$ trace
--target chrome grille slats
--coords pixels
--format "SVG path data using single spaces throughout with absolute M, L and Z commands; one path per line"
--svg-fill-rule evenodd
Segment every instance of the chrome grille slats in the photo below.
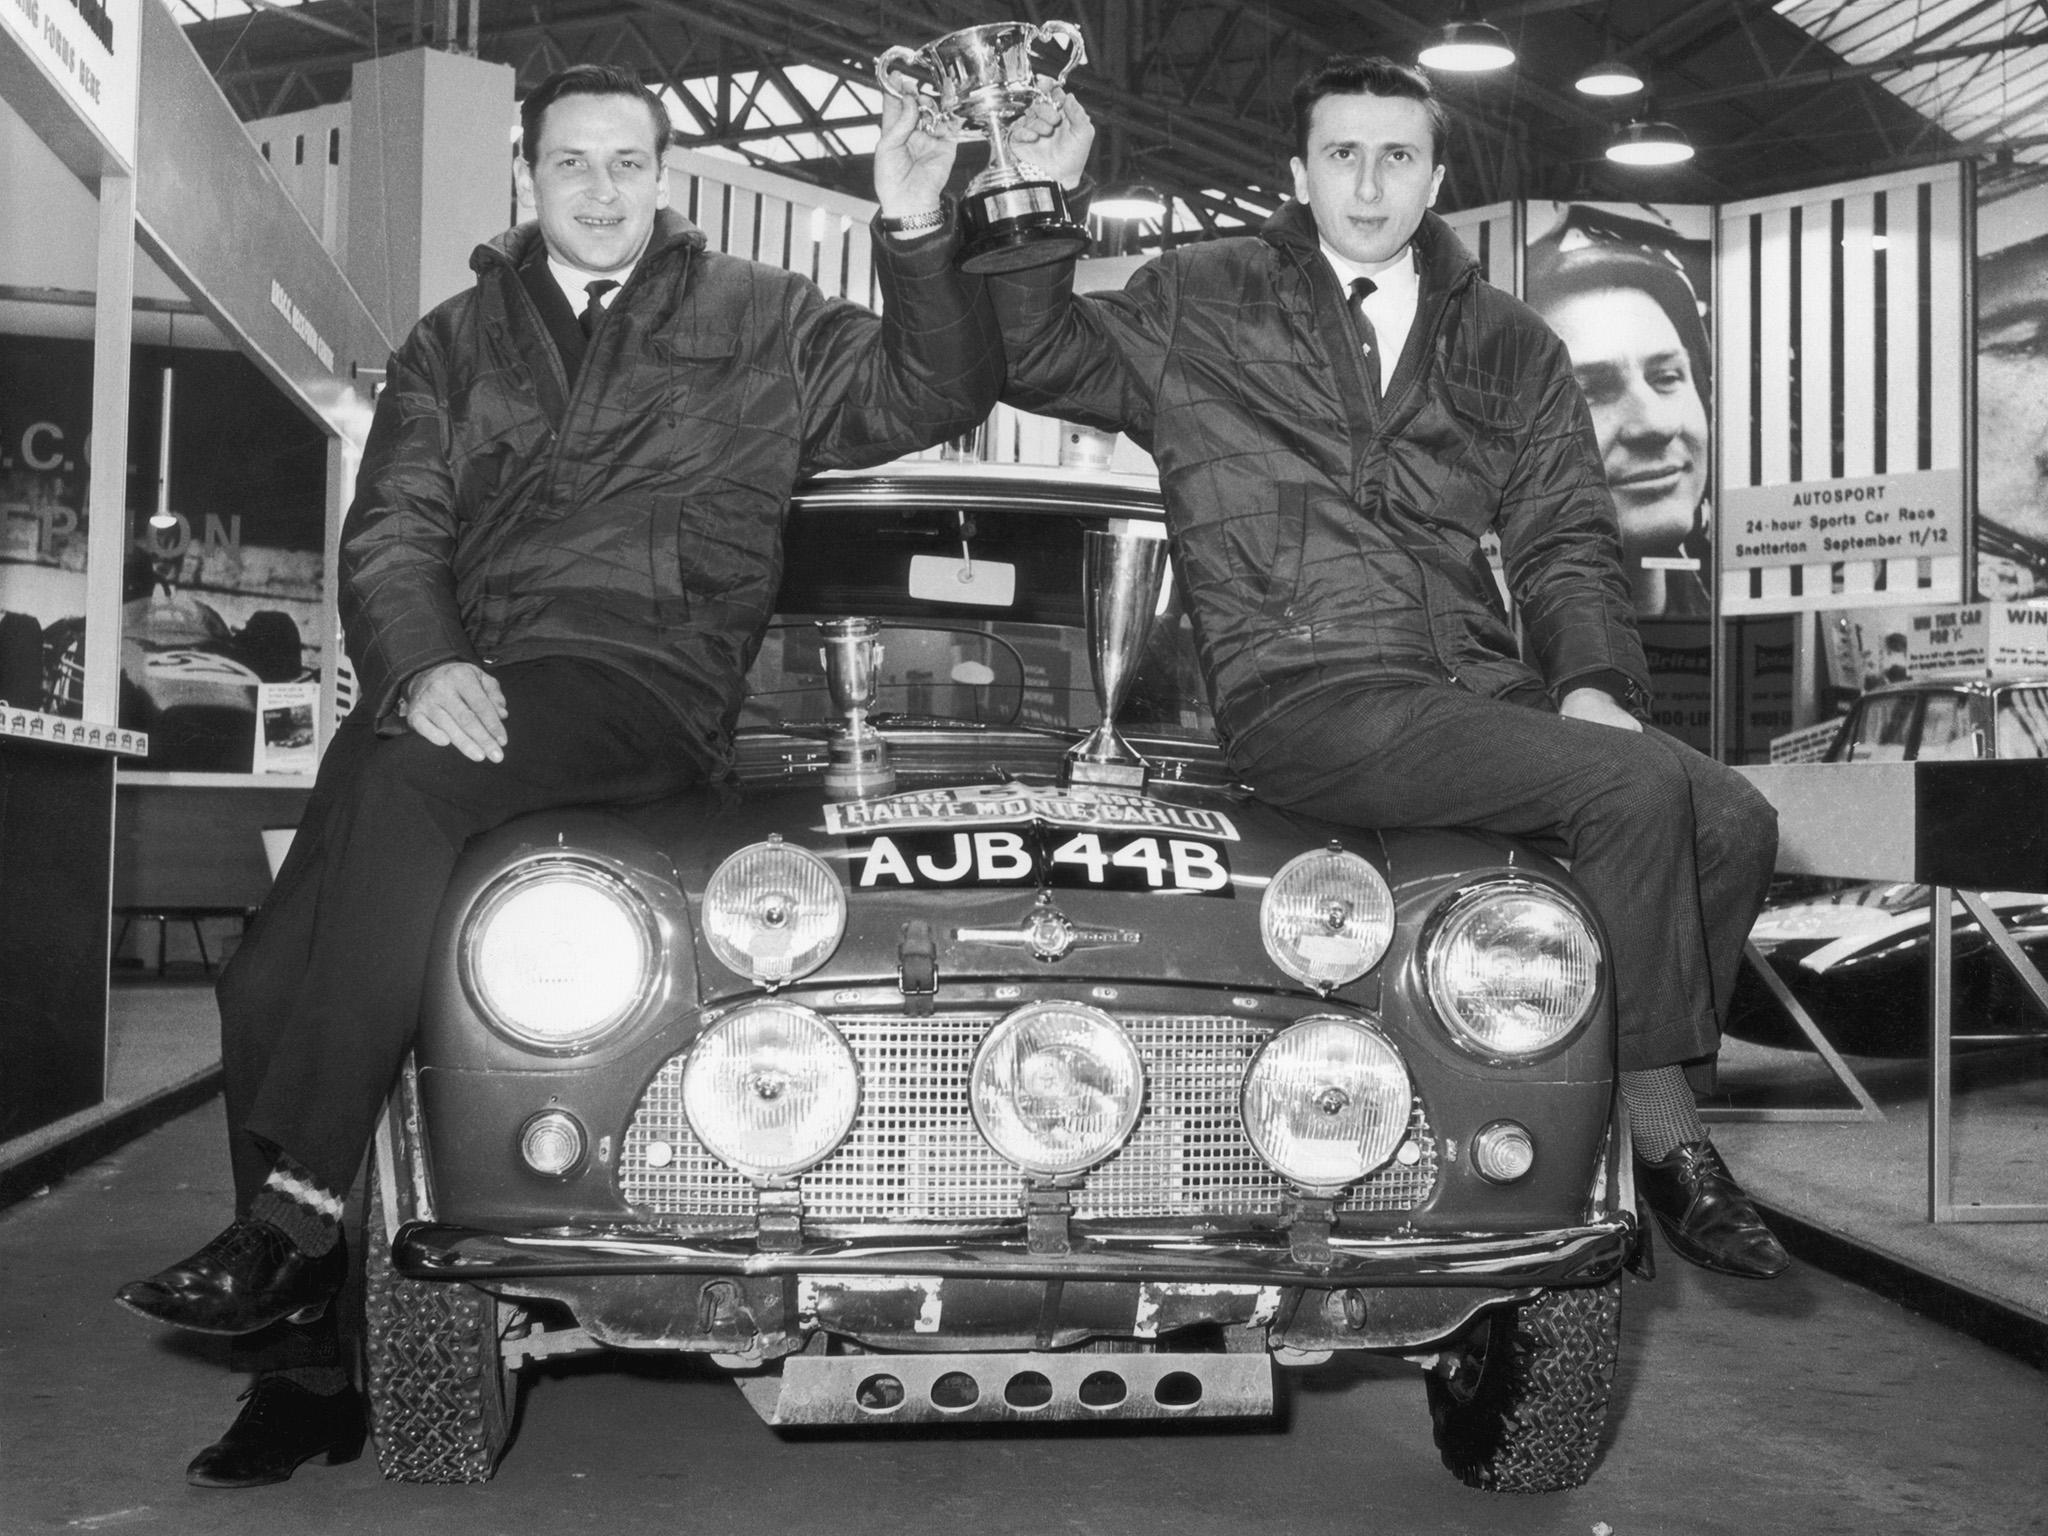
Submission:
M 976 1048 L 1000 1015 L 976 1012 L 917 1017 L 829 1015 L 860 1061 L 862 1110 L 844 1146 L 799 1180 L 806 1218 L 820 1222 L 927 1223 L 958 1227 L 986 1226 L 1017 1220 L 1025 1177 L 988 1147 L 973 1124 L 966 1087 Z M 1118 1155 L 1089 1173 L 1075 1200 L 1080 1219 L 1271 1216 L 1281 1211 L 1287 1186 L 1254 1152 L 1239 1121 L 1238 1094 L 1245 1070 L 1273 1027 L 1231 1016 L 1119 1014 L 1146 1066 L 1147 1096 L 1137 1127 Z M 630 1205 L 687 1229 L 749 1221 L 755 1204 L 752 1184 L 710 1155 L 691 1133 L 682 1110 L 681 1078 L 686 1052 L 664 1063 L 644 1095 L 620 1148 L 619 1188 Z M 1350 1189 L 1339 1212 L 1400 1211 L 1421 1204 L 1435 1184 L 1440 1149 L 1419 1101 L 1413 1107 L 1408 1141 L 1420 1155 L 1413 1164 L 1391 1163 Z

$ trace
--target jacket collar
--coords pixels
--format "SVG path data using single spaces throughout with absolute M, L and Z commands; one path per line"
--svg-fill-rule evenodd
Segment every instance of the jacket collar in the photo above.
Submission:
M 502 263 L 516 269 L 528 261 L 544 256 L 544 240 L 537 221 L 528 220 L 477 246 L 470 257 L 470 268 L 480 273 L 490 266 Z M 673 208 L 657 210 L 655 225 L 646 250 L 642 255 L 639 266 L 648 266 L 679 250 L 694 252 L 702 249 L 709 243 L 702 231 Z
M 1420 287 L 1425 303 L 1429 296 L 1452 291 L 1477 274 L 1477 264 L 1452 229 L 1435 212 L 1426 210 L 1412 242 L 1416 254 Z M 1320 260 L 1320 237 L 1312 212 L 1306 204 L 1289 199 L 1260 228 L 1260 237 L 1277 248 Z

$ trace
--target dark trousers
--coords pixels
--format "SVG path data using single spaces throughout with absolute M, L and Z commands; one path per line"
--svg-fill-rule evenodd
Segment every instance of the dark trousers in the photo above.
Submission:
M 435 917 L 458 856 L 469 839 L 526 812 L 579 803 L 627 803 L 660 797 L 702 780 L 673 716 L 647 688 L 600 664 L 562 657 L 497 668 L 508 706 L 504 761 L 478 763 L 412 733 L 379 737 L 360 709 L 345 722 L 328 749 L 286 865 L 218 984 L 226 1104 L 238 1208 L 243 1214 L 268 1173 L 274 1151 L 283 1151 L 333 1192 L 349 1189 L 415 1031 Z
M 1608 936 L 1616 976 L 1620 1070 L 1633 1071 L 1697 1060 L 1718 1048 L 1718 1020 L 1734 988 L 1744 943 L 1765 897 L 1776 853 L 1776 814 L 1767 801 L 1736 772 L 1652 728 L 1640 734 L 1442 685 L 1366 686 L 1295 710 L 1255 741 L 1238 743 L 1237 765 L 1260 798 L 1340 822 L 1363 826 L 1465 826 L 1514 835 L 1567 860 Z

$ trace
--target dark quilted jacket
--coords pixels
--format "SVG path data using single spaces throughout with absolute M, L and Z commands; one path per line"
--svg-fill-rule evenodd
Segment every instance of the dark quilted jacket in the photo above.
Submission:
M 398 687 L 418 669 L 454 658 L 489 664 L 568 654 L 600 660 L 643 680 L 677 712 L 708 773 L 722 768 L 744 681 L 780 584 L 782 524 L 794 482 L 807 471 L 880 462 L 960 434 L 987 416 L 1001 372 L 1000 342 L 982 288 L 952 274 L 950 233 L 907 244 L 877 242 L 886 317 L 825 295 L 803 276 L 706 250 L 701 232 L 666 210 L 645 253 L 596 332 L 573 391 L 516 267 L 538 249 L 538 226 L 523 224 L 475 251 L 476 286 L 427 314 L 392 358 L 341 541 L 341 612 L 365 707 L 389 725 Z
M 1010 360 L 1004 398 L 1020 406 L 1127 432 L 1158 459 L 1174 551 L 1226 739 L 1242 741 L 1263 722 L 1335 688 L 1383 680 L 1449 681 L 1481 693 L 1530 697 L 1606 673 L 1648 689 L 1612 508 L 1588 415 L 1560 342 L 1524 305 L 1486 284 L 1448 226 L 1428 214 L 1416 238 L 1421 280 L 1418 314 L 1382 406 L 1368 397 L 1363 358 L 1307 207 L 1289 203 L 1257 235 L 1187 246 L 1141 268 L 1122 292 L 1073 298 L 1064 275 L 1025 274 L 991 282 Z M 1523 660 L 1479 544 L 1497 529 L 1533 666 Z

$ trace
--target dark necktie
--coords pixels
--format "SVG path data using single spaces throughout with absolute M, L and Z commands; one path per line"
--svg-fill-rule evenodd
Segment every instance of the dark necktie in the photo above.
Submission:
M 1376 402 L 1381 396 L 1381 362 L 1376 331 L 1365 309 L 1364 300 L 1376 290 L 1376 284 L 1369 278 L 1356 278 L 1349 284 L 1350 306 L 1366 355 L 1366 373 L 1370 391 Z
M 587 302 L 579 317 L 579 325 L 586 339 L 591 336 L 604 311 L 603 296 L 620 285 L 616 280 L 600 279 L 585 284 Z

